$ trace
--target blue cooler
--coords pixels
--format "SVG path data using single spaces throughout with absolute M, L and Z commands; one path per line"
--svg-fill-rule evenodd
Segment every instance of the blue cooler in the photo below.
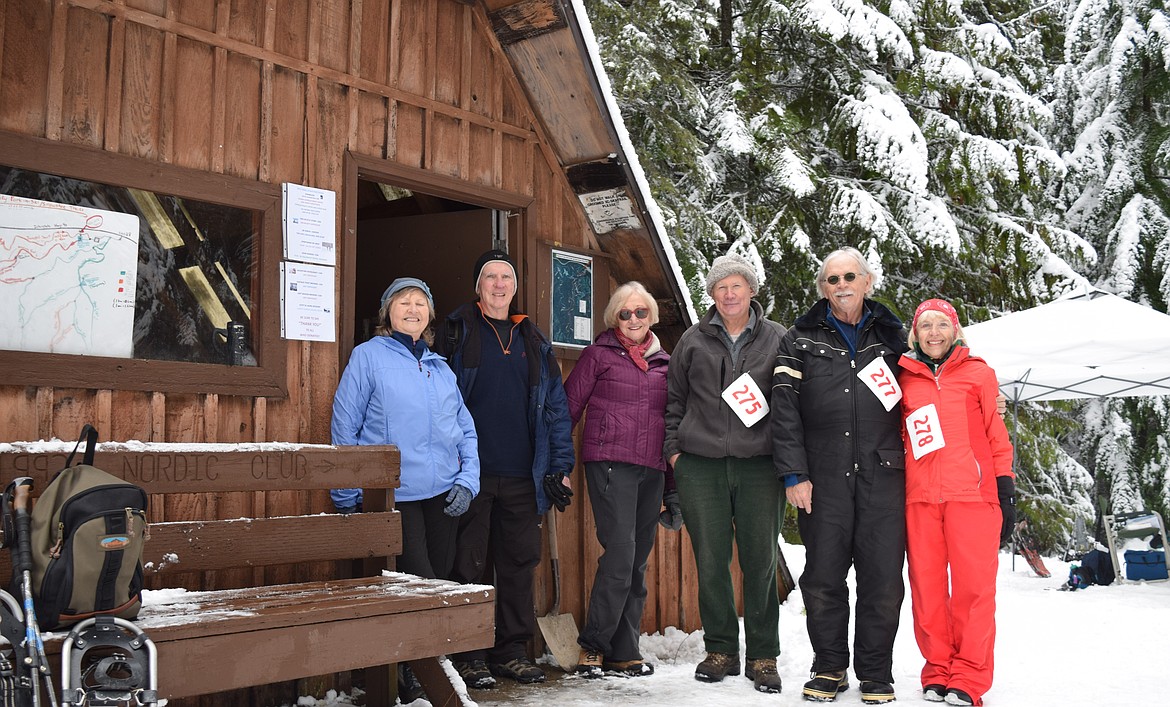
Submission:
M 1168 580 L 1168 574 L 1165 556 L 1165 552 L 1160 550 L 1126 550 L 1124 554 L 1125 564 L 1125 572 L 1127 580 Z

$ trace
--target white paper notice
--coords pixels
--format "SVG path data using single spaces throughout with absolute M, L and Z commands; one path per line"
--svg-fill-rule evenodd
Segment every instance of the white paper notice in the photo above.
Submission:
M 859 379 L 864 383 L 883 405 L 886 411 L 892 410 L 894 406 L 898 404 L 903 396 L 895 376 L 890 370 L 884 358 L 879 356 L 858 372 Z
M 933 403 L 919 408 L 908 415 L 905 422 L 909 440 L 914 459 L 918 459 L 945 446 L 937 410 Z
M 281 262 L 281 297 L 282 313 L 281 328 L 283 337 L 290 340 L 301 340 L 331 342 L 336 341 L 335 326 L 335 271 L 333 267 L 290 262 Z
M 335 266 L 336 242 L 336 193 L 330 190 L 319 189 L 285 182 L 282 187 L 283 197 L 284 258 L 291 260 Z
M 590 317 L 574 317 L 574 338 L 578 340 L 585 340 L 587 341 L 592 339 L 592 321 Z
M 750 427 L 766 417 L 769 411 L 768 402 L 758 386 L 752 378 L 749 373 L 744 373 L 722 392 L 722 397 L 746 426 Z

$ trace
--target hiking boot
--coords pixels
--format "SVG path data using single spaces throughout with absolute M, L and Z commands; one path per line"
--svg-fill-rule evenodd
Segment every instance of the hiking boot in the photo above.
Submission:
M 775 659 L 771 658 L 747 660 L 745 667 L 745 676 L 753 681 L 754 689 L 759 692 L 770 693 L 781 693 L 782 683 L 777 671 Z
M 627 661 L 607 661 L 603 663 L 604 670 L 609 673 L 613 673 L 627 677 L 635 677 L 648 676 L 654 674 L 654 669 L 652 665 L 647 663 L 642 659 L 636 659 Z
M 946 687 L 939 684 L 929 684 L 923 687 L 923 700 L 930 702 L 943 702 L 945 699 Z
M 546 676 L 542 669 L 533 664 L 525 655 L 502 663 L 492 663 L 488 666 L 492 675 L 499 677 L 506 677 L 523 684 L 541 683 L 546 680 Z
M 974 704 L 973 698 L 969 694 L 962 690 L 954 688 L 950 688 L 946 690 L 945 698 L 945 702 L 950 705 L 955 705 L 963 707 L 968 707 Z
M 815 673 L 812 679 L 804 684 L 802 692 L 803 699 L 810 701 L 830 702 L 835 700 L 839 692 L 847 690 L 849 686 L 846 669 L 837 671 L 826 671 Z
M 575 669 L 575 673 L 586 678 L 599 678 L 603 677 L 603 655 L 590 649 L 582 648 L 579 655 L 578 663 Z
M 740 675 L 740 667 L 738 655 L 714 652 L 708 652 L 706 658 L 696 666 L 695 679 L 700 681 L 713 683 L 722 681 L 727 676 Z
M 468 689 L 490 689 L 496 687 L 496 681 L 489 670 L 484 660 L 476 659 L 469 661 L 454 661 L 453 665 L 460 676 L 464 681 Z
M 896 697 L 892 684 L 884 682 L 870 681 L 861 681 L 860 688 L 862 702 L 866 704 L 882 704 L 895 701 Z
M 399 663 L 398 677 L 399 683 L 399 689 L 398 693 L 400 702 L 405 705 L 413 702 L 425 696 L 425 693 L 421 684 L 409 666 L 404 663 Z

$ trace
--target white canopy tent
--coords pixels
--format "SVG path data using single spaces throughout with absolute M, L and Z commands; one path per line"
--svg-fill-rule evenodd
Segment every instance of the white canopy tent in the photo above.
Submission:
M 985 359 L 996 373 L 1000 388 L 1013 405 L 1013 417 L 1018 425 L 1018 402 L 1089 398 L 1170 395 L 1170 316 L 1095 288 L 1033 308 L 963 328 L 971 353 Z M 1117 549 L 1110 540 L 1110 551 L 1117 577 L 1121 576 Z M 1104 516 L 1108 526 L 1111 516 Z
M 1021 402 L 1083 398 L 1141 396 L 1170 394 L 1170 316 L 1099 290 L 1092 290 L 964 328 L 972 354 L 984 358 L 995 371 L 1002 391 L 1012 402 Z

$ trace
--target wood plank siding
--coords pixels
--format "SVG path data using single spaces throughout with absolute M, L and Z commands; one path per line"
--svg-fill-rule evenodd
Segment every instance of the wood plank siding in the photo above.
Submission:
M 404 0 L 7 0 L 0 4 L 0 132 L 16 140 L 46 141 L 129 159 L 145 174 L 170 168 L 257 184 L 268 192 L 289 181 L 337 193 L 337 343 L 274 340 L 282 360 L 276 393 L 249 394 L 246 387 L 199 389 L 176 374 L 146 388 L 111 368 L 92 389 L 52 358 L 68 385 L 54 384 L 51 370 L 35 383 L 0 369 L 0 441 L 75 438 L 83 423 L 94 423 L 104 441 L 329 443 L 332 395 L 354 340 L 358 181 L 392 182 L 431 196 L 507 213 L 509 247 L 522 272 L 518 302 L 546 331 L 549 278 L 537 268 L 551 244 L 598 256 L 600 306 L 618 283 L 637 278 L 661 299 L 668 345 L 688 324 L 683 291 L 647 228 L 596 234 L 578 195 L 596 186 L 596 174 L 637 196 L 626 169 L 610 159 L 618 150 L 573 23 L 557 2 Z M 290 488 L 286 492 L 170 493 L 150 510 L 151 522 L 328 512 L 332 507 L 325 491 Z M 693 561 L 687 536 L 661 531 L 652 562 L 643 631 L 699 627 Z M 598 554 L 591 511 L 579 472 L 573 505 L 559 520 L 563 595 L 561 609 L 583 621 Z M 189 573 L 185 583 L 193 589 L 240 585 L 261 572 L 269 583 L 326 577 L 331 565 Z M 537 614 L 546 613 L 553 599 L 548 559 L 538 572 Z M 268 252 L 260 262 L 272 278 L 281 256 Z M 566 376 L 577 353 L 559 351 Z M 82 372 L 91 364 L 75 356 Z M 595 334 L 603 328 L 597 308 Z

